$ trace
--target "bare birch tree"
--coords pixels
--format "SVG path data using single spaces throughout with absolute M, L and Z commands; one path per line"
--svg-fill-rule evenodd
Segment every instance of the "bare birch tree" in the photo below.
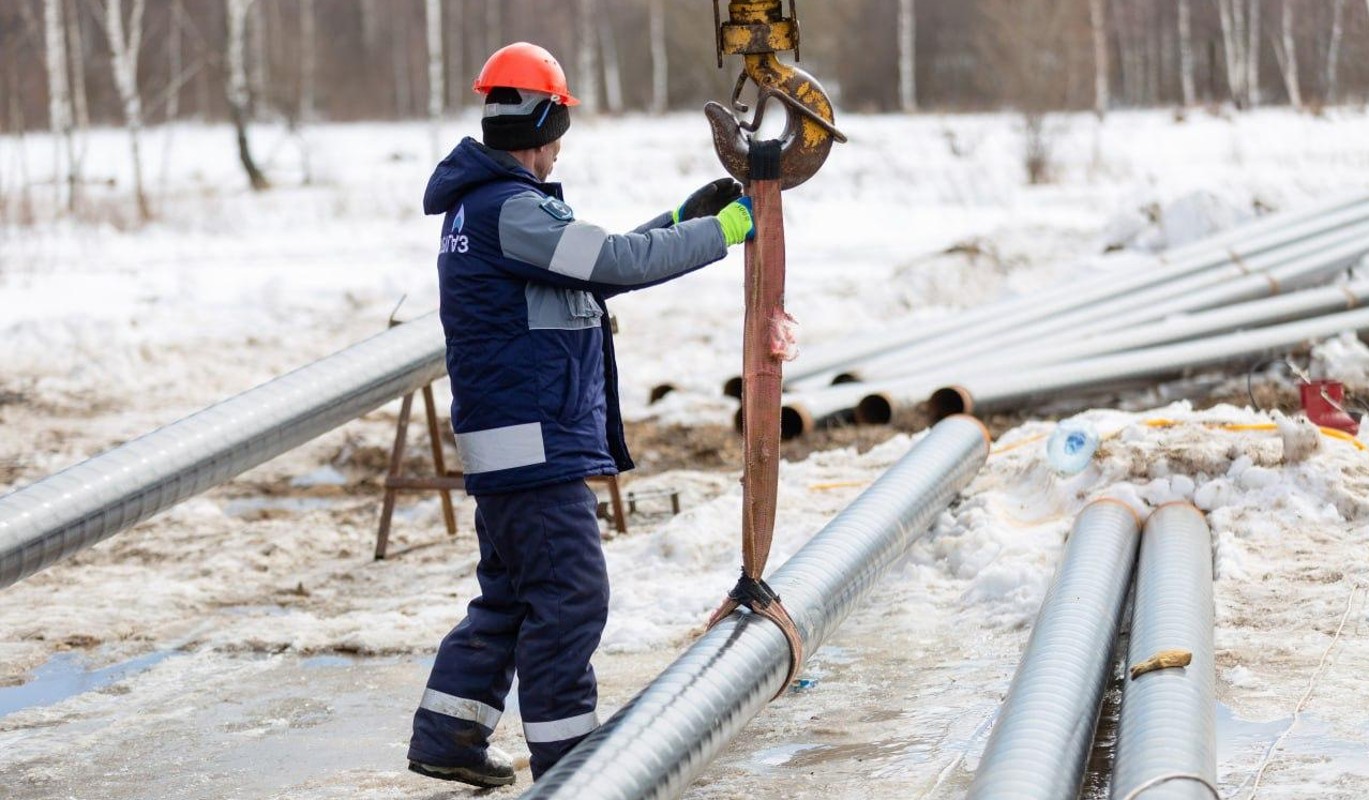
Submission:
M 300 124 L 311 124 L 317 116 L 317 19 L 315 15 L 315 0 L 300 0 L 300 85 L 298 115 Z
M 448 69 L 451 80 L 446 82 L 450 96 L 448 100 L 449 106 L 458 108 L 465 104 L 465 90 L 469 83 L 466 79 L 465 68 L 465 57 L 466 49 L 464 40 L 465 26 L 465 10 L 466 0 L 455 0 L 444 11 L 448 31 L 446 44 Z
M 650 32 L 652 67 L 652 81 L 651 112 L 657 114 L 663 114 L 668 108 L 668 78 L 669 74 L 666 31 L 666 9 L 665 0 L 650 0 Z
M 170 11 L 170 19 L 166 42 L 167 48 L 167 62 L 168 74 L 172 83 L 167 92 L 164 110 L 165 122 L 173 122 L 179 115 L 180 96 L 183 83 L 181 79 L 183 71 L 184 6 L 181 0 L 173 0 Z
M 164 130 L 158 179 L 158 192 L 165 196 L 170 175 L 170 159 L 175 128 L 173 124 L 179 117 L 180 95 L 188 74 L 184 68 L 183 42 L 186 22 L 183 0 L 172 0 L 167 35 L 167 71 L 170 84 L 165 92 L 165 101 L 163 107 Z
M 615 33 L 609 16 L 605 16 L 601 21 L 599 28 L 605 87 L 605 104 L 608 111 L 614 114 L 622 113 L 623 108 L 623 91 L 621 65 L 619 60 Z
M 1293 3 L 1288 0 L 1281 0 L 1281 39 L 1276 41 L 1275 55 L 1281 69 L 1290 104 L 1297 110 L 1302 110 L 1303 106 L 1299 78 L 1296 42 L 1293 32 L 1294 22 Z
M 110 49 L 114 83 L 119 96 L 129 140 L 134 192 L 140 221 L 146 222 L 152 218 L 143 179 L 141 155 L 141 140 L 143 128 L 142 102 L 138 84 L 138 63 L 142 37 L 145 0 L 133 0 L 126 28 L 123 10 L 123 0 L 105 0 L 103 25 Z
M 1246 108 L 1249 103 L 1249 95 L 1247 89 L 1249 74 L 1246 64 L 1247 58 L 1247 20 L 1245 0 L 1215 0 L 1218 7 L 1228 84 L 1232 100 L 1238 108 Z
M 900 109 L 910 113 L 917 111 L 916 70 L 916 15 L 915 0 L 899 0 L 897 21 L 898 41 L 899 87 Z
M 313 184 L 311 148 L 306 128 L 317 120 L 317 77 L 318 51 L 317 20 L 314 0 L 299 0 L 299 89 L 294 113 L 286 116 L 291 136 L 299 151 L 302 183 L 307 186 Z
M 249 119 L 250 95 L 245 58 L 248 13 L 254 0 L 225 0 L 227 17 L 227 98 L 238 144 L 239 158 L 254 191 L 261 191 L 269 188 L 269 182 L 256 164 L 251 154 L 247 128 Z
M 54 146 L 53 154 L 54 198 L 57 206 L 74 210 L 76 200 L 75 151 L 66 47 L 65 14 L 62 0 L 45 0 L 44 26 L 47 74 L 49 91 L 49 120 Z
M 270 63 L 267 44 L 267 19 L 265 11 L 267 0 L 254 0 L 250 3 L 247 46 L 250 51 L 250 58 L 245 59 L 248 69 L 250 101 L 255 115 L 261 117 L 267 109 L 270 80 L 269 71 Z
M 578 94 L 584 112 L 590 114 L 598 113 L 600 105 L 598 88 L 599 58 L 594 22 L 597 16 L 597 0 L 580 0 L 578 20 L 577 65 L 577 73 L 576 77 Z
M 1248 30 L 1248 42 L 1246 50 L 1246 64 L 1247 70 L 1246 85 L 1248 104 L 1253 107 L 1259 105 L 1262 100 L 1260 86 L 1261 18 L 1261 0 L 1250 0 L 1247 12 Z
M 425 0 L 426 35 L 428 63 L 428 113 L 430 124 L 431 151 L 435 159 L 441 156 L 441 125 L 444 108 L 445 87 L 444 82 L 442 5 L 441 0 Z
M 1101 120 L 1105 115 L 1110 103 L 1109 91 L 1108 48 L 1104 0 L 1089 0 L 1090 23 L 1092 31 L 1094 66 L 1094 111 Z
M 1181 88 L 1184 107 L 1190 107 L 1196 105 L 1195 71 L 1191 24 L 1191 7 L 1190 0 L 1178 0 L 1178 26 Z
M 68 54 L 70 66 L 72 105 L 75 125 L 83 140 L 90 127 L 89 104 L 84 67 L 86 56 L 85 39 L 79 11 L 75 0 L 68 0 L 67 6 Z M 78 153 L 76 173 L 80 173 L 79 164 L 83 159 L 83 154 Z M 84 149 L 84 141 L 79 149 Z
M 1333 7 L 1332 24 L 1328 46 L 1325 79 L 1325 94 L 1324 103 L 1333 104 L 1339 99 L 1339 59 L 1343 36 L 1344 22 L 1345 0 L 1334 0 Z
M 379 36 L 378 9 L 378 0 L 360 0 L 360 21 L 363 47 L 365 51 L 364 57 L 369 57 L 378 45 Z
M 69 208 L 74 211 L 79 207 L 82 191 L 85 160 L 89 145 L 89 133 L 91 125 L 85 67 L 87 54 L 81 14 L 75 0 L 66 0 L 65 15 L 67 69 L 70 80 L 71 113 L 74 130 L 70 152 L 69 177 L 70 197 Z

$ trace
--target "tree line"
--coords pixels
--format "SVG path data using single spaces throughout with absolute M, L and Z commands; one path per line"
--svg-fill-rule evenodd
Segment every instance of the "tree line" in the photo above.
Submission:
M 79 136 L 90 125 L 126 126 L 136 165 L 142 128 L 175 120 L 233 121 L 238 128 L 240 156 L 255 188 L 268 184 L 251 159 L 248 124 L 258 119 L 298 126 L 324 120 L 439 118 L 479 101 L 468 88 L 488 53 L 511 40 L 535 40 L 557 53 L 589 113 L 651 112 L 694 107 L 729 94 L 738 65 L 717 69 L 711 9 L 696 0 L 5 0 L 0 5 L 0 131 L 51 130 L 65 143 L 56 157 L 74 196 L 79 177 Z M 844 0 L 801 4 L 802 66 L 821 80 L 841 109 L 856 111 L 1018 109 L 1031 115 L 1055 110 L 1224 104 L 1240 109 L 1284 103 L 1300 108 L 1364 102 L 1369 95 L 1369 0 Z M 146 214 L 141 184 L 134 188 Z

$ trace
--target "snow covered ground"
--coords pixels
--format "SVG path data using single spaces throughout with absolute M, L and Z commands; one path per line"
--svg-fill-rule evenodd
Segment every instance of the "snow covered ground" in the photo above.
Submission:
M 1369 791 L 1369 685 L 1354 667 L 1368 658 L 1369 461 L 1355 443 L 1326 438 L 1306 461 L 1288 461 L 1277 433 L 1222 427 L 1269 420 L 1247 408 L 1141 407 L 1143 394 L 1122 410 L 1083 413 L 1105 438 L 1091 467 L 1070 478 L 1052 472 L 1043 454 L 1053 421 L 1031 420 L 1003 434 L 975 483 L 804 672 L 817 683 L 774 702 L 688 793 L 688 797 L 960 797 L 971 776 L 1076 512 L 1098 496 L 1120 497 L 1141 509 L 1182 498 L 1205 510 L 1215 538 L 1220 786 L 1224 796 L 1363 798 Z M 403 500 L 388 562 L 371 562 L 379 489 L 398 404 L 393 404 L 0 593 L 0 723 L 0 783 L 6 797 L 421 798 L 467 796 L 402 771 L 408 721 L 433 649 L 474 589 L 470 502 L 458 503 L 461 535 L 446 539 L 435 499 Z M 421 217 L 418 204 L 432 159 L 423 125 L 324 126 L 306 132 L 312 182 L 303 187 L 298 141 L 269 127 L 255 132 L 276 189 L 261 196 L 245 191 L 227 128 L 182 127 L 152 135 L 160 221 L 142 230 L 122 230 L 118 215 L 0 230 L 0 491 L 26 484 L 380 330 L 402 295 L 404 318 L 435 306 L 435 222 Z M 1228 119 L 1156 112 L 1053 119 L 1055 183 L 1025 186 L 1019 121 L 1013 115 L 842 117 L 850 137 L 815 180 L 786 195 L 790 307 L 809 345 L 928 318 L 1102 269 L 1107 246 L 1159 249 L 1254 215 L 1369 185 L 1369 117 L 1351 113 L 1315 118 L 1265 110 Z M 606 542 L 615 598 L 598 666 L 604 713 L 622 704 L 687 644 L 735 576 L 741 502 L 735 471 L 663 470 L 628 483 L 633 491 L 678 490 L 684 513 L 634 516 L 630 535 Z M 738 254 L 668 286 L 615 300 L 626 414 L 635 421 L 727 426 L 736 405 L 717 390 L 739 361 L 741 260 Z M 579 216 L 619 229 L 637 224 L 719 174 L 701 114 L 575 122 L 556 172 Z M 912 437 L 893 433 L 873 450 L 831 450 L 782 466 L 776 566 L 908 449 Z M 1369 391 L 1369 350 L 1351 336 L 1321 347 L 1323 369 Z M 127 185 L 121 134 L 98 132 L 86 162 L 111 196 Z M 21 158 L 36 181 L 51 162 L 47 142 L 0 139 L 5 188 Z M 510 751 L 523 752 L 515 706 L 498 736 Z M 668 379 L 682 389 L 650 407 L 649 388 Z M 476 127 L 468 117 L 447 126 L 450 138 Z

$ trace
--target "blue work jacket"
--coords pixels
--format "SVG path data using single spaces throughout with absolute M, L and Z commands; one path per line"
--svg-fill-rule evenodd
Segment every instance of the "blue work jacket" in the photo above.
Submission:
M 627 470 L 633 466 L 623 432 L 612 338 L 605 300 L 615 294 L 660 283 L 723 258 L 726 245 L 720 223 L 713 216 L 672 224 L 668 211 L 630 233 L 615 235 L 579 219 L 564 201 L 559 184 L 543 183 L 508 154 L 466 138 L 436 167 L 423 199 L 426 214 L 445 214 L 439 248 L 440 314 L 446 337 L 447 365 L 453 395 L 452 422 L 470 495 L 508 492 Z

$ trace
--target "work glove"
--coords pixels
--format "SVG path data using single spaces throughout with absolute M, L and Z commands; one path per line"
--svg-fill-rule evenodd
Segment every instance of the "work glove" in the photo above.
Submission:
M 672 219 L 674 223 L 695 218 L 718 215 L 726 206 L 739 198 L 742 193 L 742 185 L 728 176 L 706 184 L 690 195 L 679 207 L 672 211 Z
M 724 207 L 716 216 L 722 227 L 725 240 L 728 246 L 733 246 L 754 238 L 755 227 L 751 211 L 751 197 L 742 197 Z

